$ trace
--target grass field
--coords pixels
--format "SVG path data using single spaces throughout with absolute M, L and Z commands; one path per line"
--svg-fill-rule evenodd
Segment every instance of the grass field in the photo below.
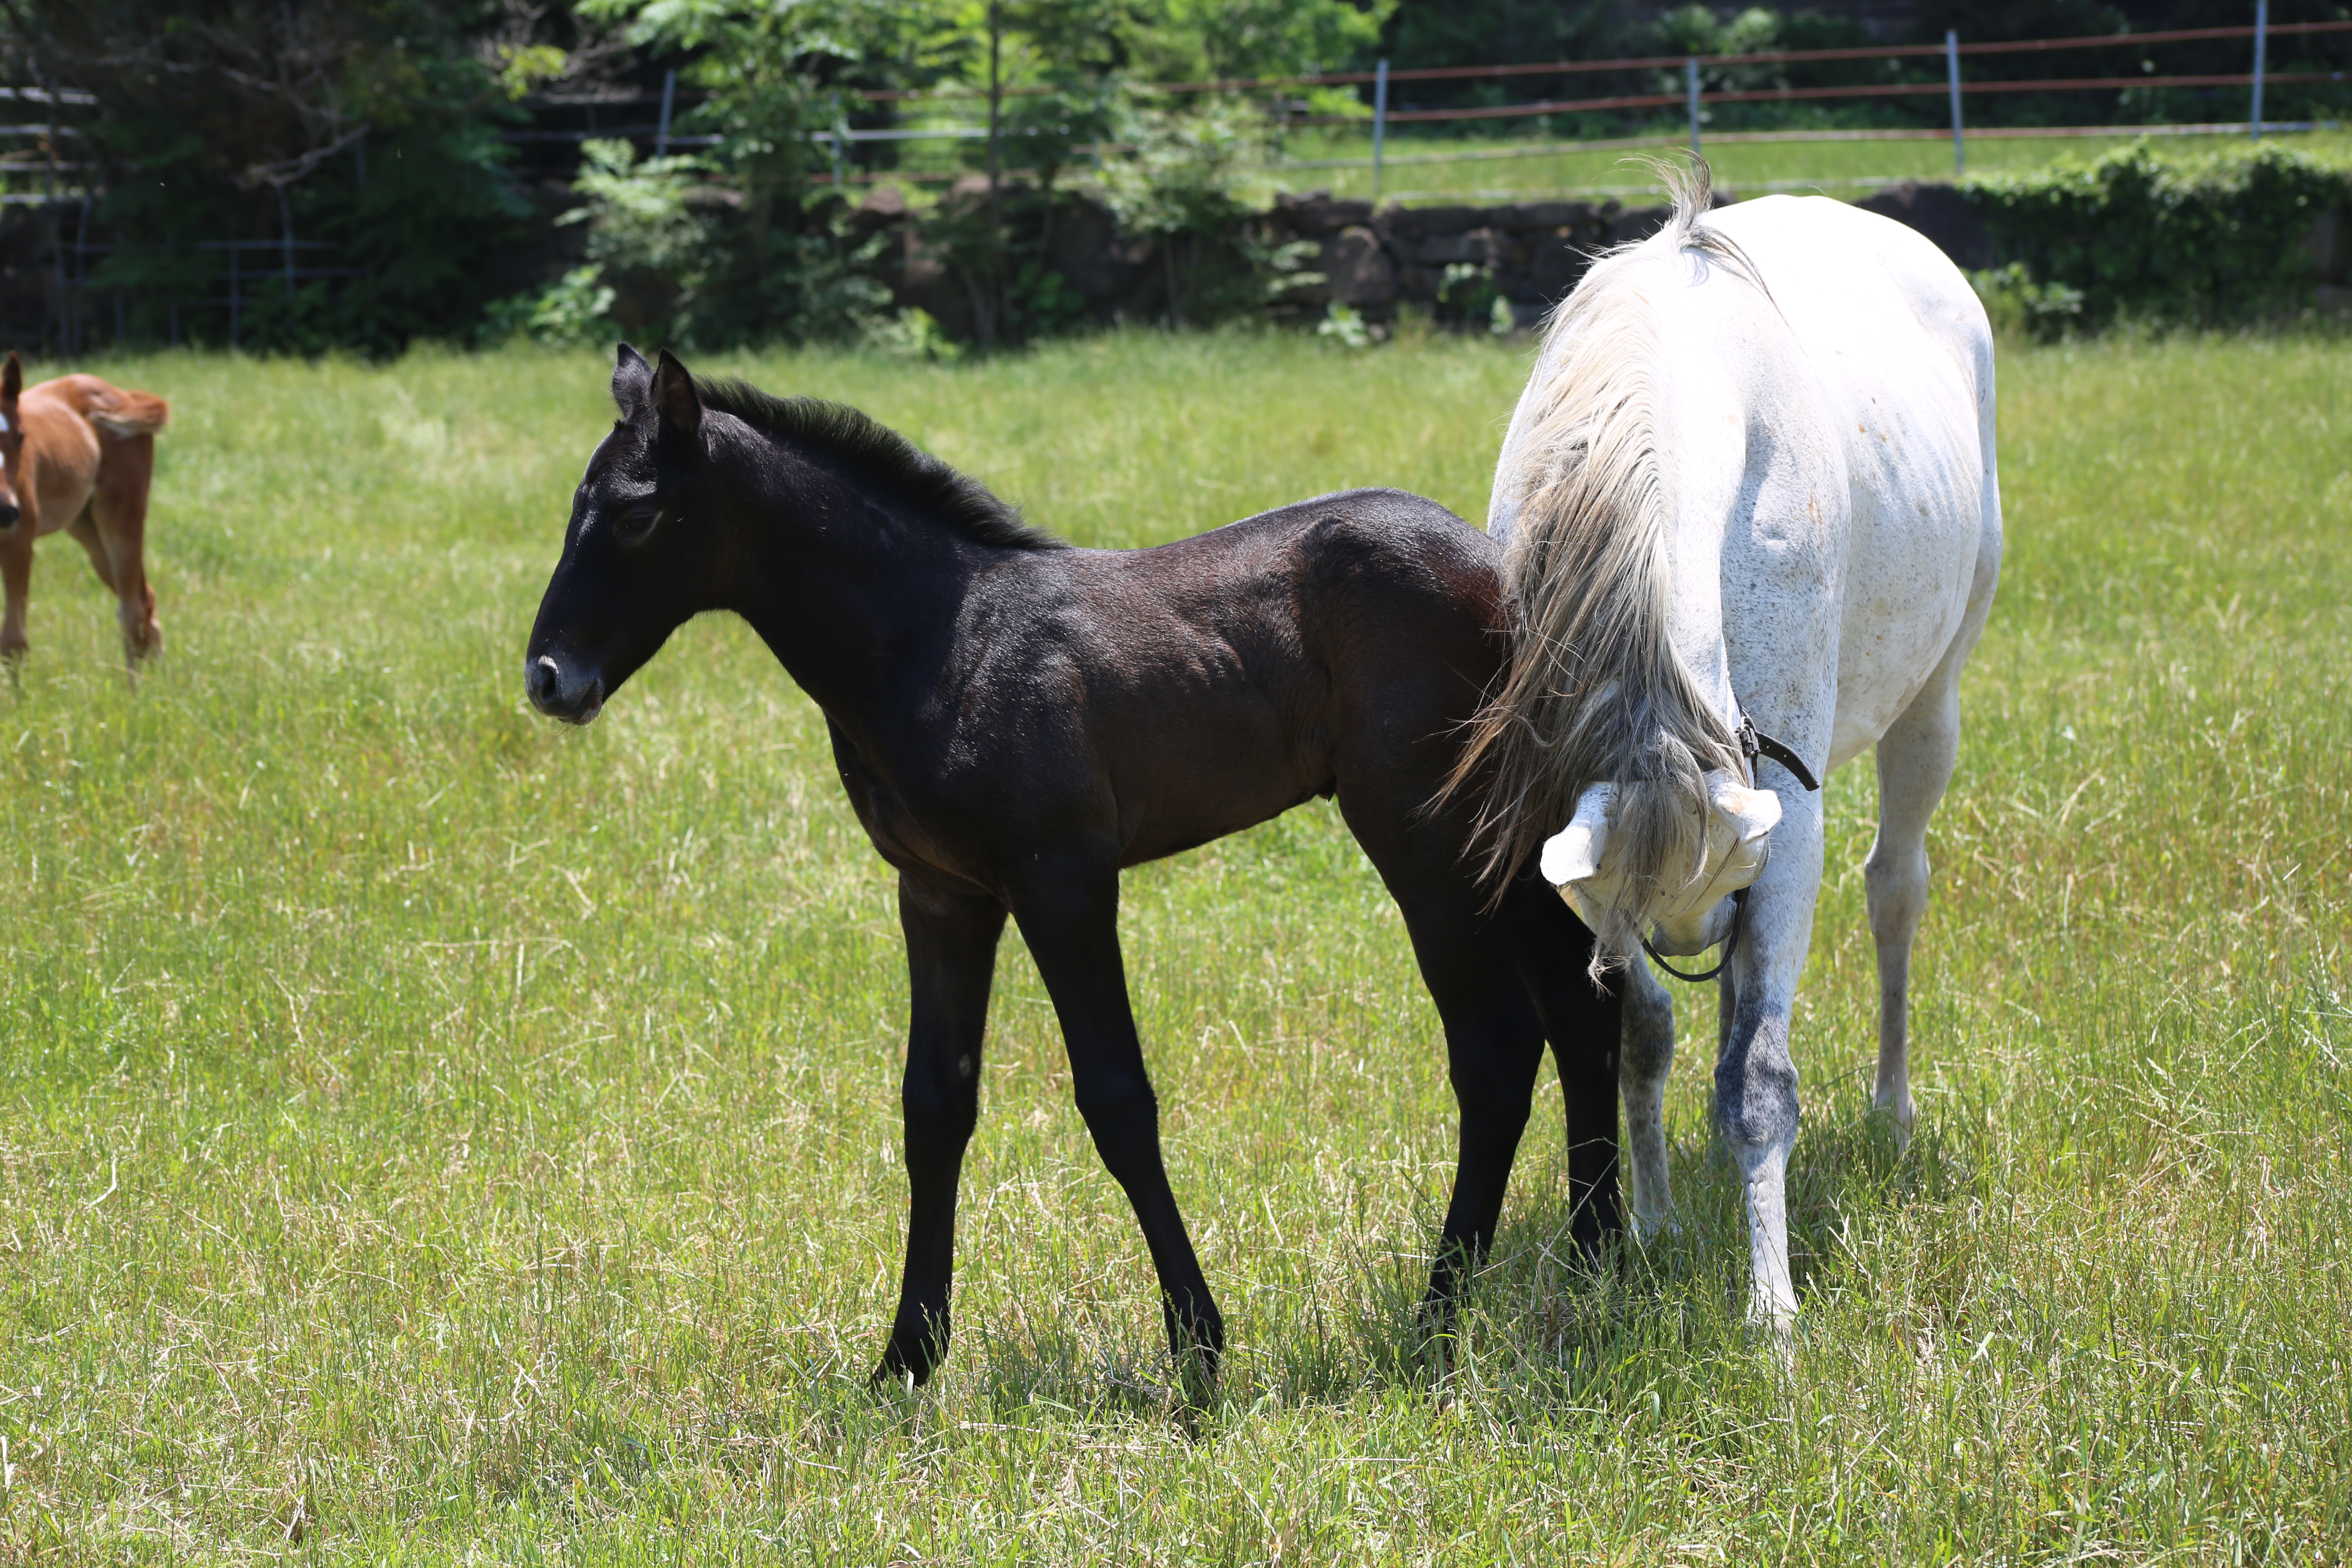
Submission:
M 904 991 L 889 884 L 834 785 L 819 717 L 738 624 L 696 622 L 583 732 L 525 711 L 519 658 L 580 465 L 611 416 L 590 355 L 414 356 L 386 368 L 168 356 L 95 367 L 173 398 L 151 535 L 169 651 L 133 690 L 120 674 L 111 612 L 71 547 L 43 546 L 21 687 L 0 697 L 0 1561 L 794 1563 L 2325 1562 L 2352 1553 L 2352 361 L 2336 337 L 2010 349 L 2000 384 L 2010 546 L 2000 605 L 1969 676 L 1961 770 L 1931 842 L 1939 879 L 1914 983 L 1920 1135 L 1904 1157 L 1866 1118 L 1873 990 L 1858 868 L 1874 813 L 1866 768 L 1830 782 L 1830 869 L 1796 1036 L 1808 1119 L 1791 1169 L 1802 1319 L 1792 1380 L 1738 1325 L 1746 1244 L 1706 1129 L 1711 1004 L 1687 996 L 1669 1125 L 1684 1228 L 1601 1280 L 1565 1269 L 1557 1099 L 1536 1122 L 1458 1359 L 1441 1373 L 1402 1349 L 1451 1166 L 1452 1114 L 1433 1020 L 1391 908 L 1326 805 L 1128 877 L 1124 935 L 1177 1188 L 1234 1336 L 1220 1405 L 1191 1434 L 1168 1417 L 1152 1279 L 1129 1213 L 1087 1143 L 1035 972 L 1008 935 L 962 1216 L 955 1350 L 929 1391 L 877 1401 L 863 1384 L 893 1303 L 905 1196 L 895 1098 Z M 1524 347 L 1420 339 L 1353 358 L 1298 338 L 1128 335 L 953 370 L 814 354 L 702 365 L 864 405 L 1085 543 L 1147 544 L 1344 484 L 1399 483 L 1476 517 Z
M 1643 205 L 1643 193 L 1658 188 L 1645 173 L 1627 161 L 1643 151 L 1618 146 L 1591 149 L 1553 142 L 1462 141 L 1393 134 L 1387 142 L 1381 196 L 1416 205 L 1445 202 L 1499 202 L 1612 194 L 1630 205 Z M 1718 184 L 1739 195 L 1813 190 L 1852 200 L 1901 180 L 1950 181 L 1955 171 L 1948 137 L 1874 141 L 1746 140 L 1736 136 L 1702 139 Z M 2039 168 L 2065 157 L 2090 159 L 2135 139 L 2128 131 L 2110 136 L 1973 137 L 1966 143 L 1969 173 L 2017 172 Z M 1289 161 L 1370 160 L 1369 131 L 1295 134 L 1284 152 Z M 1372 192 L 1369 165 L 1323 169 L 1285 168 L 1276 176 L 1285 188 L 1299 191 L 1327 187 L 1340 196 L 1368 197 Z M 2273 135 L 2270 140 L 2320 154 L 2339 154 L 2352 144 L 2352 136 L 2339 130 Z M 2153 139 L 2166 156 L 2189 157 L 2216 148 L 2242 146 L 2244 137 L 2179 135 Z M 1645 151 L 1670 155 L 1687 145 L 1687 133 L 1669 131 Z

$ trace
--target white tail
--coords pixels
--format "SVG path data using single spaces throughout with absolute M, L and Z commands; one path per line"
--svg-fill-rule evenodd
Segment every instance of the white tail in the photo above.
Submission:
M 1684 894 L 1703 858 L 1710 806 L 1707 773 L 1744 772 L 1730 724 L 1715 710 L 1669 637 L 1669 558 L 1654 404 L 1654 323 L 1626 253 L 1653 248 L 1654 239 L 1602 258 L 1551 319 L 1542 354 L 1549 379 L 1528 389 L 1496 487 L 1518 497 L 1517 520 L 1506 546 L 1504 575 L 1519 616 L 1511 666 L 1476 721 L 1453 788 L 1491 767 L 1493 781 L 1481 820 L 1488 876 L 1510 872 L 1564 825 L 1593 816 L 1584 792 L 1610 792 L 1577 851 L 1591 859 L 1595 896 L 1578 902 L 1598 939 L 1596 967 L 1637 952 L 1645 911 Z M 1687 172 L 1660 164 L 1675 199 L 1664 243 L 1677 250 L 1699 250 L 1752 278 L 1738 250 L 1704 226 L 1712 184 L 1703 161 Z

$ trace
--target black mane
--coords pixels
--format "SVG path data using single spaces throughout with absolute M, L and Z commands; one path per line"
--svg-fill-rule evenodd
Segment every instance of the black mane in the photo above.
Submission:
M 776 398 L 740 380 L 696 378 L 695 384 L 704 406 L 733 416 L 764 433 L 820 447 L 875 480 L 924 505 L 978 542 L 993 547 L 1034 550 L 1067 549 L 1066 542 L 1024 521 L 1018 509 L 992 494 L 986 487 L 919 447 L 896 431 L 849 405 L 810 397 Z

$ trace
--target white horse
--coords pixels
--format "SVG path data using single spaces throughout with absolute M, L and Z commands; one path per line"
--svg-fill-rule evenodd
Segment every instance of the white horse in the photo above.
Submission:
M 1987 318 L 1965 279 L 1932 244 L 1907 227 L 1832 199 L 1773 196 L 1710 212 L 1705 164 L 1675 181 L 1675 215 L 1659 235 L 1601 258 L 1555 314 L 1504 443 L 1489 518 L 1522 618 L 1512 669 L 1476 727 L 1459 779 L 1491 765 L 1490 871 L 1542 849 L 1543 869 L 1601 938 L 1600 962 L 1623 963 L 1627 989 L 1622 1062 L 1633 1226 L 1646 1235 L 1670 1215 L 1661 1107 L 1673 1047 L 1672 1004 L 1636 949 L 1690 954 L 1727 939 L 1715 1103 L 1719 1132 L 1744 1173 L 1752 1259 L 1751 1316 L 1786 1330 L 1797 1311 L 1787 1244 L 1784 1173 L 1800 1117 L 1789 1030 L 1823 864 L 1822 796 L 1799 784 L 1808 764 L 1824 774 L 1875 743 L 1881 816 L 1864 871 L 1881 984 L 1875 1102 L 1906 1139 L 1915 1110 L 1907 1084 L 1906 1008 L 1910 951 L 1927 898 L 1925 832 L 1956 762 L 1959 671 L 1984 627 L 1997 581 L 2002 535 L 1995 459 L 1993 353 Z

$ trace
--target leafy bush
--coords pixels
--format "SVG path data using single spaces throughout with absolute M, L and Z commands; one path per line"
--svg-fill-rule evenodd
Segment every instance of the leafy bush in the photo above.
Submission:
M 2023 263 L 2012 262 L 2003 267 L 1972 271 L 1968 275 L 1995 329 L 2004 334 L 2024 334 L 2046 341 L 2062 336 L 2081 316 L 2084 299 L 2083 291 L 2062 283 L 2037 284 Z
M 1979 288 L 2027 319 L 2020 322 L 2045 332 L 2063 317 L 2094 328 L 2122 318 L 2185 323 L 2222 323 L 2254 319 L 2284 308 L 2305 282 L 2308 262 L 2300 242 L 2326 211 L 2352 202 L 2352 164 L 2270 144 L 2189 159 L 2163 158 L 2143 141 L 2093 160 L 2067 159 L 2032 173 L 1975 176 L 1960 185 L 1964 198 L 1990 231 L 1996 251 L 2009 265 Z
M 839 205 L 790 210 L 799 226 L 754 229 L 734 193 L 711 184 L 704 160 L 689 157 L 640 160 L 626 142 L 597 140 L 583 143 L 583 165 L 572 187 L 585 200 L 558 222 L 587 225 L 586 262 L 532 296 L 504 301 L 492 313 L 488 335 L 495 339 L 518 333 L 551 342 L 606 342 L 616 335 L 704 350 L 777 338 L 796 342 L 857 337 L 889 302 L 888 289 L 870 274 L 880 241 L 857 242 L 838 228 Z

